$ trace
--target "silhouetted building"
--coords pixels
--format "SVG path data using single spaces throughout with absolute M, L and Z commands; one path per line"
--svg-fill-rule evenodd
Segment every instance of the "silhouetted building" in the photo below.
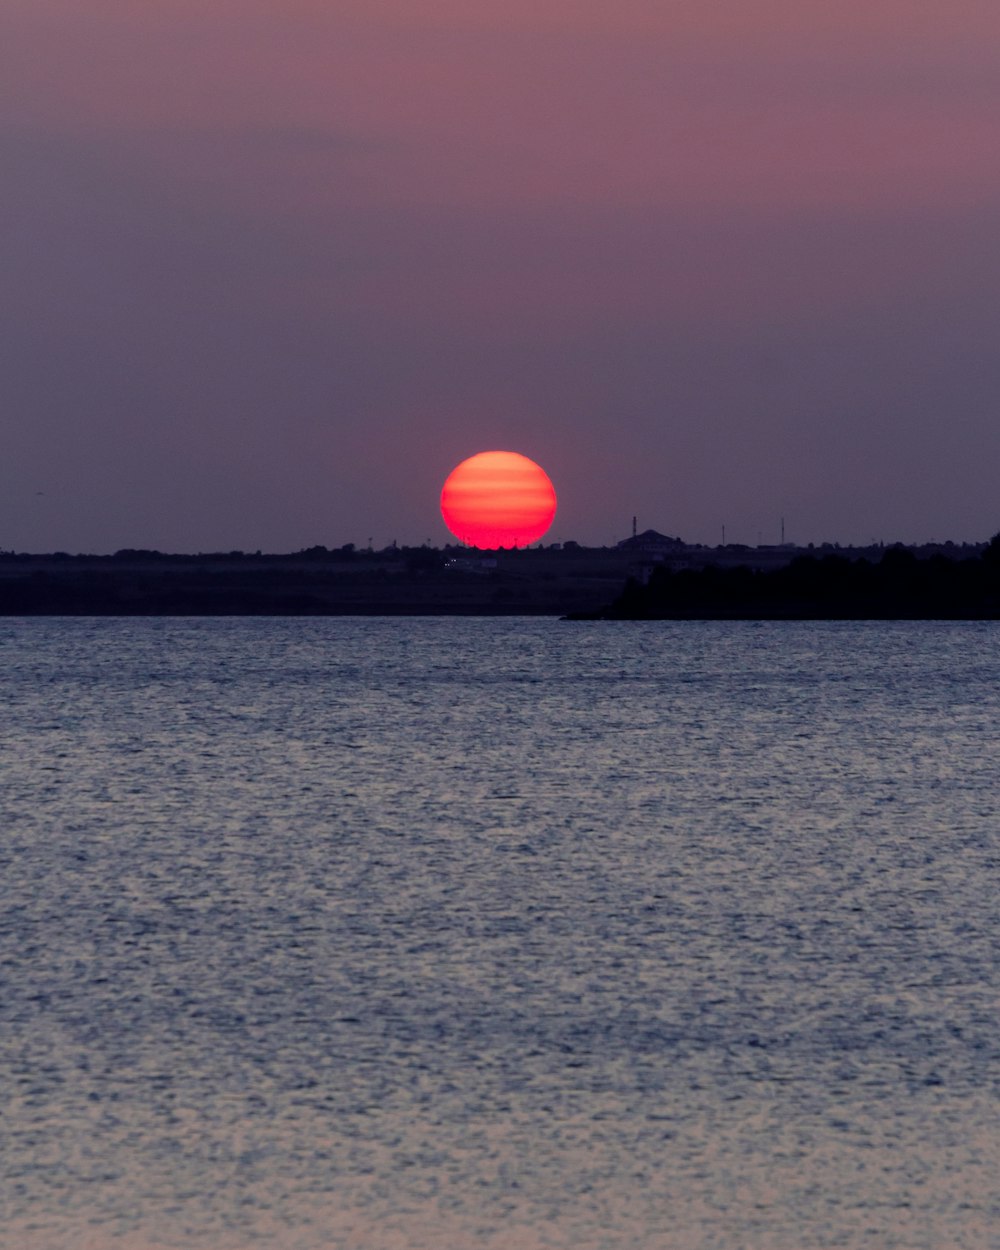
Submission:
M 647 559 L 662 559 L 683 550 L 685 546 L 681 539 L 664 535 L 652 529 L 648 529 L 619 542 L 616 548 Z

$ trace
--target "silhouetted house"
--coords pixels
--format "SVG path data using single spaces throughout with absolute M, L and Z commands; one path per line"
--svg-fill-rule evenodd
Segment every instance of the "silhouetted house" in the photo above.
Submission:
M 617 543 L 617 549 L 634 555 L 638 558 L 650 560 L 665 559 L 683 550 L 685 546 L 681 539 L 664 535 L 651 528 Z
M 647 529 L 618 543 L 615 548 L 630 557 L 629 575 L 642 584 L 647 583 L 655 566 L 666 564 L 674 570 L 685 567 L 688 562 L 685 555 L 686 547 L 681 539 L 664 535 L 652 529 Z

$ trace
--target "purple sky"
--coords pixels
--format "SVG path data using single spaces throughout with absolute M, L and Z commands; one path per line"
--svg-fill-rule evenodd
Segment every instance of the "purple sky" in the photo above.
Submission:
M 995 0 L 844 0 L 836 5 L 720 0 L 480 0 L 0 0 L 0 274 L 3 452 L 0 462 L 0 549 L 98 551 L 133 545 L 194 551 L 448 540 L 436 500 L 446 474 L 468 454 L 503 447 L 535 457 L 554 480 L 561 507 L 549 539 L 613 543 L 638 523 L 695 541 L 777 541 L 781 515 L 794 542 L 986 538 L 1000 528 L 1000 9 Z

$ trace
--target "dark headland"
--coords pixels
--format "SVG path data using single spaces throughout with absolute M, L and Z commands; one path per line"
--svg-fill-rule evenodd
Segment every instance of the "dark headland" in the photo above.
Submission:
M 615 601 L 594 613 L 572 613 L 575 620 L 1000 620 L 1000 534 L 975 555 L 937 552 L 922 557 L 914 550 L 898 544 L 882 550 L 876 559 L 834 553 L 797 555 L 785 565 L 768 569 L 745 564 L 727 568 L 711 563 L 699 568 L 679 567 L 664 560 L 653 567 L 645 578 L 630 578 Z
M 581 620 L 682 619 L 1000 619 L 1000 535 L 988 544 L 840 548 L 827 544 L 818 548 L 728 546 L 709 548 L 648 531 L 611 547 L 587 548 L 572 542 L 512 551 L 483 552 L 457 547 L 389 547 L 379 551 L 317 546 L 287 554 L 231 552 L 176 554 L 126 548 L 110 556 L 0 552 L 0 616 L 114 616 L 549 615 Z

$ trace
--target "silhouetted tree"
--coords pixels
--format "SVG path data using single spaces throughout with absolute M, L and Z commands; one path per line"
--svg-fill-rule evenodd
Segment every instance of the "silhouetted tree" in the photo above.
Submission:
M 992 570 L 1000 571 L 1000 532 L 993 536 L 982 555 L 983 562 Z

